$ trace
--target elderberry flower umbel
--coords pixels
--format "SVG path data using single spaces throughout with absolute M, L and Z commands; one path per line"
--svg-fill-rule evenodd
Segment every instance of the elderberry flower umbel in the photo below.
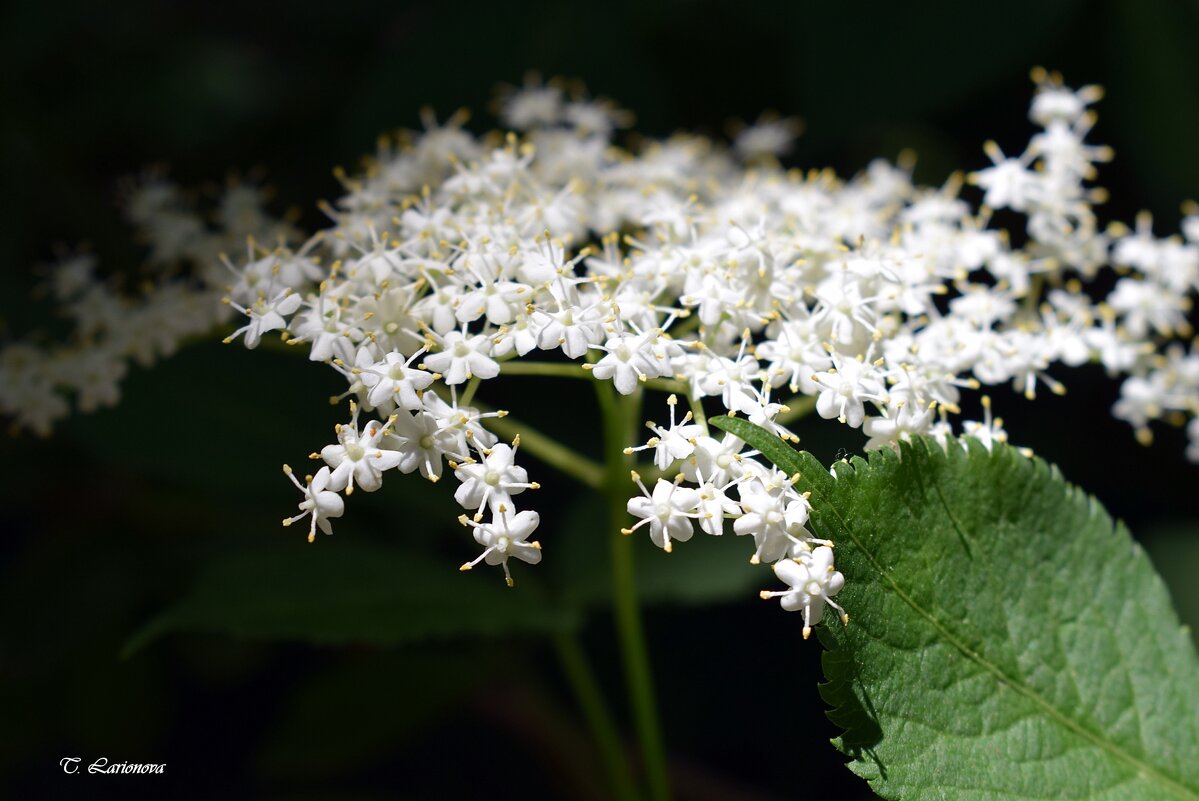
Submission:
M 975 171 L 934 188 L 912 184 L 909 162 L 876 161 L 848 180 L 826 171 L 786 170 L 778 163 L 797 131 L 794 121 L 763 118 L 728 145 L 683 134 L 621 150 L 615 133 L 629 121 L 616 107 L 534 82 L 505 96 L 500 108 L 507 135 L 478 138 L 465 130 L 463 114 L 439 123 L 427 113 L 423 130 L 383 142 L 361 175 L 338 174 L 346 193 L 324 209 L 330 227 L 308 238 L 262 211 L 261 192 L 233 186 L 216 215 L 201 215 L 174 186 L 153 175 L 130 195 L 129 214 L 150 243 L 153 263 L 169 266 L 155 291 L 132 299 L 93 279 L 88 256 L 66 258 L 51 275 L 53 295 L 78 327 L 75 345 L 45 349 L 16 343 L 0 351 L 0 408 L 20 426 L 43 432 L 69 411 L 64 394 L 86 408 L 112 403 L 129 357 L 145 363 L 172 351 L 182 338 L 241 315 L 231 335 L 251 349 L 276 334 L 343 377 L 352 419 L 318 455 L 325 465 L 301 488 L 310 536 L 342 513 L 341 493 L 376 490 L 392 469 L 438 481 L 448 462 L 459 482 L 453 493 L 482 552 L 473 562 L 501 565 L 510 580 L 509 558 L 539 562 L 538 513 L 520 509 L 537 485 L 494 432 L 511 422 L 485 404 L 488 382 L 533 373 L 607 382 L 620 395 L 667 393 L 667 423 L 650 422 L 648 441 L 623 443 L 630 458 L 649 450 L 627 510 L 656 544 L 668 552 L 696 532 L 747 537 L 746 558 L 771 564 L 791 589 L 773 594 L 815 626 L 843 582 L 828 544 L 808 532 L 809 502 L 790 477 L 765 466 L 736 437 L 713 438 L 705 411 L 736 413 L 793 442 L 788 424 L 807 408 L 866 434 L 866 448 L 892 447 L 916 435 L 931 435 L 948 448 L 957 431 L 991 444 L 1007 437 L 987 402 L 983 421 L 957 421 L 962 395 L 1005 383 L 1032 399 L 1042 388 L 1063 393 L 1059 369 L 1095 361 L 1123 381 L 1113 412 L 1147 442 L 1156 423 L 1186 425 L 1189 457 L 1199 461 L 1199 349 L 1182 343 L 1199 281 L 1199 207 L 1186 206 L 1181 236 L 1157 237 L 1146 214 L 1131 226 L 1101 226 L 1093 208 L 1105 195 L 1092 181 L 1111 151 L 1086 141 L 1096 121 L 1097 87 L 1069 90 L 1058 76 L 1035 70 L 1031 142 L 1017 154 L 987 142 Z M 1010 234 L 991 222 L 1001 208 L 1024 228 Z M 531 429 L 521 453 L 536 450 Z

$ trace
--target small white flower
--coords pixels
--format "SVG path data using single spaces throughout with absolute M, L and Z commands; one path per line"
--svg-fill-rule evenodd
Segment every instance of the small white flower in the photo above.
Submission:
M 790 152 L 794 141 L 802 129 L 802 125 L 797 118 L 774 118 L 764 114 L 754 125 L 747 126 L 738 132 L 733 143 L 733 150 L 741 159 L 751 162 L 763 159 L 783 156 Z
M 697 437 L 695 441 L 695 450 L 691 457 L 684 461 L 681 471 L 687 480 L 702 483 L 702 477 L 713 483 L 722 485 L 740 479 L 749 467 L 758 463 L 750 459 L 743 458 L 758 453 L 754 451 L 743 452 L 746 447 L 746 443 L 733 435 L 727 433 L 720 441 L 708 436 Z
M 935 402 L 922 407 L 919 403 L 901 400 L 886 408 L 886 417 L 868 417 L 864 420 L 863 431 L 870 439 L 863 448 L 870 451 L 886 445 L 896 445 L 902 441 L 910 442 L 912 436 L 927 433 L 933 424 L 935 415 Z
M 650 438 L 644 446 L 630 447 L 624 450 L 626 456 L 647 449 L 654 449 L 655 465 L 661 470 L 666 471 L 675 460 L 685 459 L 695 451 L 695 438 L 704 433 L 704 428 L 697 424 L 690 424 L 692 413 L 688 411 L 680 421 L 675 420 L 675 409 L 677 405 L 677 395 L 671 394 L 668 398 L 667 403 L 670 410 L 670 425 L 664 428 L 651 422 L 645 424 L 656 435 Z
M 468 571 L 482 561 L 490 565 L 502 564 L 507 585 L 514 586 L 507 561 L 512 556 L 530 564 L 538 564 L 542 559 L 541 546 L 538 541 L 526 542 L 528 538 L 539 525 L 539 514 L 533 511 L 515 512 L 502 504 L 493 514 L 492 520 L 485 524 L 479 523 L 463 515 L 459 517 L 459 523 L 474 528 L 474 538 L 486 550 L 473 560 L 462 565 L 459 570 Z
M 1034 79 L 1038 84 L 1038 91 L 1033 100 L 1029 114 L 1030 119 L 1039 124 L 1045 126 L 1055 122 L 1073 124 L 1082 118 L 1088 105 L 1102 98 L 1103 92 L 1100 86 L 1089 85 L 1073 91 L 1061 84 L 1055 77 L 1039 69 L 1034 72 Z
M 982 401 L 984 413 L 984 420 L 980 422 L 976 421 L 962 421 L 963 437 L 969 437 L 980 441 L 988 451 L 991 451 L 995 443 L 1006 443 L 1008 438 L 1007 433 L 1003 428 L 1002 418 L 992 418 L 991 404 L 989 396 L 983 396 Z
M 822 418 L 837 418 L 840 422 L 856 429 L 862 425 L 865 415 L 865 401 L 872 401 L 881 404 L 885 403 L 885 390 L 877 368 L 863 360 L 842 357 L 838 354 L 832 354 L 833 368 L 816 374 L 811 379 L 822 388 L 817 400 L 817 411 Z
M 705 360 L 702 366 L 696 369 L 692 382 L 693 390 L 692 396 L 719 396 L 727 408 L 735 410 L 746 400 L 752 399 L 756 394 L 751 384 L 760 378 L 760 366 L 756 358 L 740 352 L 736 359 L 710 355 Z
M 443 375 L 446 385 L 454 385 L 462 383 L 476 376 L 482 379 L 489 379 L 499 375 L 500 369 L 499 364 L 489 356 L 492 345 L 490 338 L 480 334 L 469 335 L 457 330 L 446 333 L 441 339 L 441 351 L 427 355 L 419 368 L 432 370 Z
M 462 483 L 455 492 L 455 500 L 464 508 L 477 510 L 475 520 L 481 520 L 483 508 L 489 505 L 493 512 L 502 506 L 512 507 L 512 496 L 522 493 L 526 489 L 538 489 L 540 485 L 534 482 L 530 483 L 525 469 L 515 464 L 515 454 L 520 441 L 518 436 L 511 447 L 505 444 L 498 444 L 488 448 L 480 448 L 481 461 L 459 464 L 454 472 Z
M 302 341 L 310 343 L 309 359 L 313 361 L 326 362 L 338 357 L 344 361 L 352 361 L 354 354 L 353 342 L 362 340 L 362 333 L 349 314 L 339 305 L 334 302 L 326 303 L 326 296 L 322 295 L 308 303 L 309 307 L 295 317 L 291 329 L 295 336 L 287 344 L 297 344 Z
M 420 393 L 433 383 L 436 375 L 411 367 L 412 362 L 423 354 L 422 350 L 405 359 L 402 353 L 392 352 L 385 355 L 383 359 L 367 367 L 356 369 L 361 375 L 362 383 L 369 389 L 368 400 L 372 406 L 379 407 L 391 402 L 408 411 L 414 411 L 422 408 Z
M 774 565 L 775 574 L 791 589 L 780 591 L 762 591 L 759 596 L 764 599 L 779 597 L 782 608 L 787 611 L 804 611 L 803 638 L 807 639 L 811 633 L 812 627 L 821 621 L 825 605 L 831 606 L 839 612 L 843 623 L 848 624 L 848 613 L 832 599 L 844 586 L 844 576 L 835 570 L 833 548 L 825 546 L 820 546 L 809 552 L 805 551 L 796 558 L 783 560 Z
M 328 489 L 331 482 L 331 474 L 328 466 L 322 466 L 315 475 L 306 477 L 306 484 L 300 484 L 287 464 L 282 469 L 294 485 L 304 493 L 305 499 L 299 503 L 300 514 L 284 519 L 283 525 L 288 526 L 305 517 L 311 517 L 308 538 L 308 542 L 314 542 L 317 527 L 327 535 L 333 534 L 330 519 L 341 517 L 344 512 L 344 502 L 340 495 Z
M 538 80 L 534 79 L 512 93 L 502 101 L 500 115 L 506 125 L 516 130 L 526 130 L 533 128 L 552 125 L 560 121 L 563 111 L 563 91 L 555 86 L 542 86 Z
M 453 458 L 464 461 L 469 458 L 472 443 L 486 447 L 491 447 L 499 441 L 495 435 L 483 427 L 481 420 L 505 417 L 509 412 L 502 410 L 484 413 L 472 407 L 459 404 L 456 394 L 451 388 L 451 402 L 446 401 L 433 392 L 426 392 L 422 397 L 425 412 L 433 417 L 437 428 L 445 437 L 443 451 Z
M 533 317 L 536 325 L 540 326 L 538 331 L 537 346 L 541 349 L 561 348 L 562 352 L 572 359 L 580 358 L 586 353 L 587 349 L 596 345 L 603 339 L 602 319 L 603 314 L 598 303 L 579 306 L 559 300 L 557 312 L 540 309 L 534 310 Z
M 1106 302 L 1121 315 L 1123 325 L 1134 338 L 1143 339 L 1153 333 L 1170 337 L 1174 331 L 1186 332 L 1190 330 L 1186 316 L 1191 307 L 1191 299 L 1163 285 L 1137 278 L 1120 278 Z
M 233 332 L 224 341 L 229 344 L 240 335 L 244 335 L 244 343 L 247 348 L 252 349 L 257 347 L 264 333 L 287 328 L 287 318 L 299 309 L 303 298 L 288 287 L 271 296 L 261 295 L 248 307 L 244 307 L 229 299 L 225 299 L 227 303 L 250 318 L 250 322 Z
M 419 469 L 423 476 L 433 482 L 438 482 L 443 472 L 443 457 L 448 456 L 464 460 L 468 457 L 465 448 L 461 448 L 459 433 L 442 425 L 438 418 L 427 411 L 419 411 L 411 415 L 401 411 L 393 416 L 392 428 L 385 442 L 394 446 L 398 454 L 397 465 L 402 473 L 406 474 Z
M 59 383 L 76 391 L 76 405 L 81 412 L 89 412 L 105 407 L 115 406 L 120 398 L 119 384 L 127 372 L 127 362 L 122 354 L 102 346 L 64 354 L 58 357 L 55 371 Z
M 618 392 L 627 396 L 633 392 L 639 381 L 644 381 L 651 377 L 670 375 L 669 371 L 662 372 L 663 368 L 654 352 L 653 344 L 659 332 L 636 335 L 621 332 L 608 338 L 606 343 L 598 347 L 606 352 L 606 355 L 593 365 L 588 365 L 595 377 L 604 380 L 611 378 Z
M 356 482 L 366 492 L 376 491 L 381 485 L 382 472 L 400 465 L 402 456 L 398 451 L 381 449 L 380 442 L 387 433 L 395 419 L 391 418 L 386 425 L 371 419 L 360 431 L 358 427 L 358 406 L 351 401 L 352 419 L 348 425 L 337 425 L 338 444 L 323 447 L 319 455 L 332 469 L 329 485 L 330 489 L 337 491 L 344 489 L 347 495 L 352 494 Z
M 642 519 L 631 528 L 621 529 L 622 533 L 628 535 L 645 525 L 650 525 L 650 536 L 653 543 L 668 553 L 672 551 L 672 540 L 684 542 L 690 539 L 694 532 L 692 520 L 698 516 L 695 509 L 699 501 L 699 494 L 696 490 L 681 487 L 676 483 L 659 478 L 652 495 L 635 472 L 631 475 L 643 493 L 641 497 L 631 498 L 627 504 L 627 512 Z
M 522 283 L 507 281 L 492 281 L 484 279 L 482 285 L 471 288 L 462 295 L 455 316 L 461 324 L 472 322 L 485 315 L 488 322 L 498 325 L 511 323 L 532 295 L 530 287 Z
M 1030 153 L 1018 158 L 1007 158 L 994 141 L 988 141 L 983 147 L 995 166 L 971 174 L 970 179 L 985 190 L 984 203 L 993 209 L 1010 208 L 1019 211 L 1025 210 L 1039 198 L 1043 185 L 1040 175 L 1028 169 L 1033 159 Z
M 810 536 L 805 526 L 808 519 L 810 506 L 806 498 L 791 489 L 792 479 L 785 479 L 783 486 L 773 491 L 758 480 L 748 481 L 739 486 L 740 504 L 743 513 L 734 523 L 734 531 L 738 536 L 752 535 L 757 547 L 751 559 L 753 565 L 762 561 L 773 562 L 805 549 L 804 539 Z
M 728 497 L 727 492 L 735 485 L 736 481 L 730 481 L 722 487 L 715 483 L 699 477 L 697 489 L 698 499 L 696 506 L 697 519 L 701 530 L 712 536 L 722 536 L 724 532 L 724 519 L 740 516 L 742 509 L 736 501 Z

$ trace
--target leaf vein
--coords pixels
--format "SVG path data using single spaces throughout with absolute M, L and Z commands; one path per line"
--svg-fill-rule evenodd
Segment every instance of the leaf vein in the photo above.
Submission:
M 856 533 L 831 500 L 825 497 L 824 490 L 805 477 L 804 481 L 818 501 L 829 500 L 822 506 L 837 518 L 842 529 L 889 588 L 920 617 L 966 658 L 976 663 L 993 675 L 999 682 L 1016 692 L 1042 710 L 1047 717 L 1074 734 L 1127 764 L 1138 775 L 1150 778 L 1163 785 L 1180 798 L 1199 799 L 1199 794 L 1064 714 L 1033 689 L 1018 679 L 1009 675 L 1001 668 L 965 642 L 945 623 L 914 600 L 884 568 L 876 555 Z M 867 472 L 872 469 L 868 464 L 863 468 L 860 464 L 854 469 Z

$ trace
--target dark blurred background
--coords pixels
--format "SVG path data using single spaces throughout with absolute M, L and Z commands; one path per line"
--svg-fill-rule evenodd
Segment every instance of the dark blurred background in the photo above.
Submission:
M 340 413 L 324 404 L 338 377 L 292 356 L 199 343 L 151 371 L 133 369 L 120 407 L 69 421 L 48 441 L 21 436 L 0 441 L 4 480 L 0 510 L 0 797 L 357 799 L 491 797 L 590 798 L 602 780 L 546 634 L 578 632 L 627 732 L 619 672 L 603 599 L 603 555 L 575 547 L 555 566 L 552 534 L 542 568 L 519 570 L 516 594 L 492 593 L 497 575 L 454 571 L 476 548 L 455 524 L 450 489 L 394 478 L 376 495 L 354 494 L 336 537 L 307 548 L 301 532 L 278 528 L 297 496 L 278 470 L 326 441 Z M 918 151 L 917 179 L 940 184 L 952 170 L 984 167 L 981 142 L 992 137 L 1010 154 L 1028 142 L 1029 67 L 1060 69 L 1071 84 L 1100 83 L 1109 90 L 1092 140 L 1112 145 L 1118 155 L 1099 180 L 1112 193 L 1105 220 L 1152 210 L 1161 234 L 1176 229 L 1180 202 L 1199 195 L 1199 2 L 1045 2 L 887 4 L 674 2 L 522 3 L 87 2 L 8 2 L 0 13 L 0 172 L 7 220 L 0 228 L 0 337 L 53 325 L 47 307 L 28 303 L 36 266 L 58 246 L 88 243 L 111 272 L 140 262 L 117 202 L 120 179 L 160 163 L 183 185 L 213 184 L 257 168 L 309 228 L 322 224 L 314 201 L 338 194 L 332 166 L 353 166 L 383 130 L 418 126 L 419 107 L 475 109 L 472 128 L 492 127 L 488 103 L 497 82 L 519 83 L 527 69 L 578 79 L 634 112 L 644 135 L 695 129 L 720 136 L 730 118 L 753 119 L 766 108 L 807 121 L 793 162 L 854 173 L 875 157 Z M 837 732 L 821 715 L 818 644 L 799 641 L 796 621 L 753 599 L 764 574 L 728 575 L 702 555 L 671 569 L 646 547 L 648 626 L 679 797 L 785 799 L 826 789 L 846 798 L 870 797 L 826 741 Z M 1164 571 L 1184 617 L 1196 624 L 1199 512 L 1194 499 L 1199 469 L 1184 462 L 1182 433 L 1162 428 L 1148 450 L 1107 413 L 1118 389 L 1097 370 L 1055 371 L 1071 391 L 1029 404 L 1007 392 L 993 393 L 1015 443 L 1029 444 L 1128 523 Z M 586 495 L 534 462 L 544 527 L 603 536 Z M 169 764 L 166 777 L 63 776 L 57 763 L 64 756 Z M 569 414 L 540 425 L 595 452 L 576 422 L 594 413 L 586 389 L 547 383 Z M 827 461 L 839 447 L 860 448 L 860 435 L 815 422 L 801 429 L 807 447 Z M 449 597 L 493 611 L 473 620 L 442 608 Z M 156 618 L 163 636 L 127 645 Z M 193 590 L 215 611 L 175 605 Z

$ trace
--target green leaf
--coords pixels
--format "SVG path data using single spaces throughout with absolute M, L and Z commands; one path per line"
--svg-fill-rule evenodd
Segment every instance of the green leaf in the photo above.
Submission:
M 849 626 L 821 626 L 827 684 L 820 691 L 833 708 L 829 717 L 847 730 L 835 744 L 852 759 L 850 767 L 884 797 L 910 799 L 1199 799 L 1199 660 L 1145 554 L 1093 499 L 1063 481 L 1054 468 L 1004 445 L 989 452 L 976 442 L 944 452 L 935 442 L 922 438 L 897 454 L 885 449 L 835 468 L 835 478 L 808 454 L 784 454 L 782 468 L 802 472 L 801 488 L 811 491 L 813 530 L 838 543 L 838 567 L 847 578 L 838 600 L 852 614 Z M 728 429 L 768 454 L 770 434 L 750 431 L 739 421 Z
M 789 475 L 802 471 L 804 465 L 801 459 L 801 453 L 795 450 L 779 438 L 756 425 L 741 418 L 725 416 L 710 417 L 708 422 L 712 425 L 742 439 L 760 452 L 766 458 Z
M 493 646 L 456 643 L 451 646 L 406 648 L 392 652 L 349 652 L 336 664 L 300 677 L 256 760 L 259 772 L 269 779 L 297 781 L 338 780 L 397 752 L 426 732 L 428 727 L 471 699 L 474 689 L 496 673 L 496 664 L 505 655 Z
M 412 551 L 340 541 L 315 545 L 289 543 L 269 550 L 246 551 L 239 549 L 218 558 L 204 570 L 190 593 L 150 622 L 130 640 L 124 651 L 130 654 L 164 633 L 175 631 L 208 631 L 255 639 L 303 641 L 323 645 L 358 643 L 387 646 L 464 636 L 504 636 L 509 634 L 556 632 L 571 629 L 579 623 L 574 611 L 549 602 L 533 583 L 518 575 L 518 589 L 507 589 L 500 574 L 486 569 L 463 575 L 443 558 Z

